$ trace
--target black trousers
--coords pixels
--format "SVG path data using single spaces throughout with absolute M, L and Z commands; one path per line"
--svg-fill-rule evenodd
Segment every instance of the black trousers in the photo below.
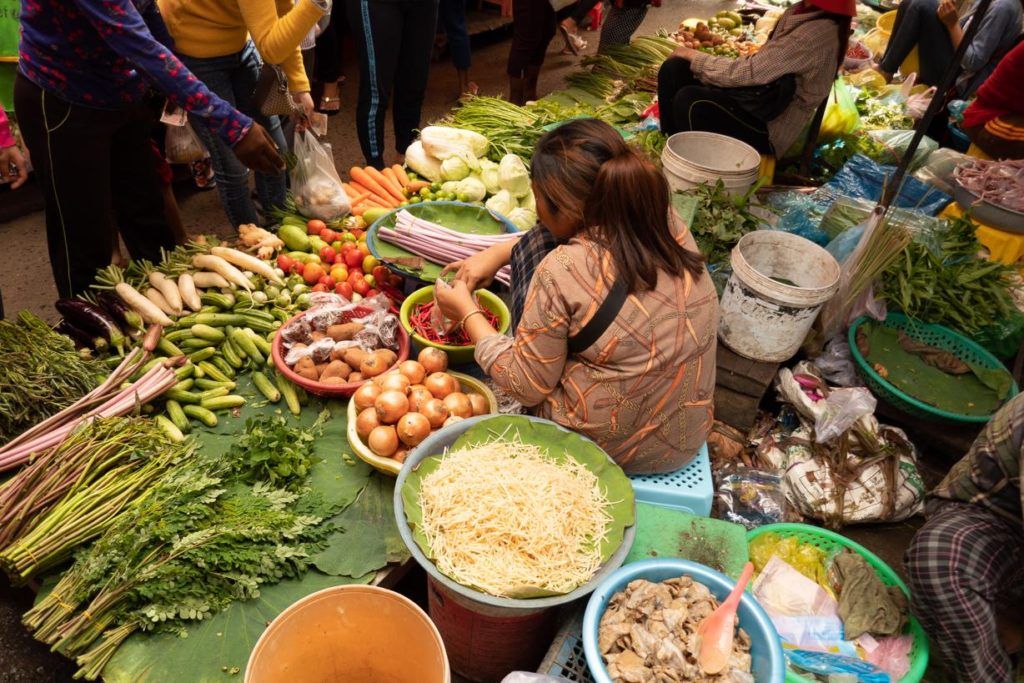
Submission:
M 763 154 L 773 154 L 766 124 L 744 111 L 721 90 L 706 87 L 693 76 L 689 61 L 679 57 L 674 57 L 665 61 L 659 71 L 658 83 L 661 129 L 667 135 L 685 131 L 702 131 L 718 133 L 746 142 Z
M 109 265 L 119 232 L 133 259 L 159 260 L 161 247 L 173 249 L 175 242 L 164 213 L 163 193 L 150 140 L 154 118 L 152 109 L 142 103 L 122 110 L 101 110 L 73 105 L 44 91 L 19 73 L 15 83 L 14 106 L 24 140 L 31 153 L 36 177 L 43 190 L 49 258 L 60 297 L 69 297 L 84 291 L 93 282 L 96 270 Z
M 555 13 L 549 0 L 513 0 L 513 36 L 507 66 L 507 74 L 513 78 L 524 78 L 531 69 L 538 73 L 545 60 L 547 49 L 557 30 Z
M 382 169 L 384 162 L 384 126 L 388 105 L 393 95 L 393 119 L 396 148 L 400 154 L 416 139 L 429 72 L 430 60 L 436 32 L 438 0 L 346 0 L 349 19 L 360 60 L 360 80 L 357 110 L 357 131 L 364 156 L 368 164 Z
M 332 4 L 331 18 L 327 28 L 317 37 L 315 49 L 315 69 L 316 79 L 322 83 L 329 83 L 336 82 L 342 77 L 342 38 L 346 31 L 347 23 L 345 4 L 344 0 L 340 0 Z

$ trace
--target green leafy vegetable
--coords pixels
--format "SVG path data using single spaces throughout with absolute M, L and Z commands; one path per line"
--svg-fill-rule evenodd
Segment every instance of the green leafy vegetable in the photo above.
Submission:
M 722 181 L 718 180 L 714 186 L 705 183 L 687 192 L 698 198 L 699 202 L 695 218 L 691 230 L 699 249 L 711 266 L 728 261 L 730 252 L 742 236 L 758 228 L 762 221 L 749 211 L 747 204 L 750 194 L 740 197 L 732 197 L 725 189 Z

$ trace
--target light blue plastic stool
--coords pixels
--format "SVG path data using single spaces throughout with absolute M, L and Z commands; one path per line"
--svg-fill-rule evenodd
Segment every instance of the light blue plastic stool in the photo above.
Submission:
M 631 476 L 636 501 L 665 507 L 686 512 L 700 516 L 710 516 L 714 489 L 707 446 L 705 442 L 700 449 L 696 458 L 679 470 L 663 474 Z

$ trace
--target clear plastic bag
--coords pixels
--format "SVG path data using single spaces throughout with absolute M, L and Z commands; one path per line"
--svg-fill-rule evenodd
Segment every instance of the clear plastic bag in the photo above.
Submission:
M 821 355 L 813 360 L 813 364 L 819 371 L 824 379 L 831 385 L 842 387 L 849 387 L 862 386 L 863 384 L 856 372 L 849 345 L 844 337 L 840 335 L 833 338 L 826 344 Z
M 877 399 L 865 388 L 843 388 L 832 391 L 825 400 L 823 410 L 817 417 L 815 424 L 815 434 L 817 443 L 827 443 L 844 434 L 858 421 L 863 417 L 873 414 L 877 404 Z
M 186 121 L 183 126 L 174 126 L 168 125 L 165 137 L 165 156 L 168 162 L 174 164 L 186 164 L 206 158 L 209 154 L 195 133 L 190 123 Z
M 296 206 L 304 216 L 325 221 L 332 221 L 341 218 L 350 212 L 350 202 L 335 167 L 330 145 L 320 143 L 312 133 L 295 131 L 294 150 L 296 162 L 291 172 L 292 189 Z
M 915 134 L 914 130 L 871 130 L 866 134 L 882 146 L 888 154 L 888 158 L 876 159 L 881 162 L 895 164 L 900 162 Z M 939 143 L 929 137 L 923 136 L 907 170 L 912 172 L 924 164 L 928 157 L 939 148 Z
M 530 672 L 521 672 L 517 671 L 508 674 L 502 679 L 501 683 L 569 683 L 568 679 Z
M 743 525 L 750 530 L 759 526 L 785 521 L 785 497 L 782 487 L 782 480 L 780 472 L 738 466 L 726 471 L 723 475 L 716 494 L 723 519 Z
M 955 188 L 953 180 L 953 174 L 957 167 L 968 156 L 958 151 L 948 148 L 940 148 L 929 155 L 925 161 L 913 173 L 914 178 L 948 194 L 953 194 Z

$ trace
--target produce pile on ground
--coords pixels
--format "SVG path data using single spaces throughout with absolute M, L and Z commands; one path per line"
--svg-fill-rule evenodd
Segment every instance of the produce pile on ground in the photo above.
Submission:
M 464 390 L 457 378 L 447 372 L 448 360 L 445 352 L 428 346 L 420 352 L 417 360 L 408 360 L 399 364 L 396 370 L 378 376 L 358 389 L 352 398 L 358 412 L 356 427 L 357 435 L 376 455 L 404 462 L 409 450 L 418 445 L 434 431 L 460 420 L 489 413 L 490 407 L 486 398 L 480 394 Z
M 674 36 L 677 43 L 686 47 L 693 48 L 713 55 L 731 57 L 747 56 L 757 51 L 758 45 L 752 41 L 751 37 L 743 26 L 743 18 L 736 11 L 722 10 L 706 22 L 696 19 L 687 19 L 682 22 Z

